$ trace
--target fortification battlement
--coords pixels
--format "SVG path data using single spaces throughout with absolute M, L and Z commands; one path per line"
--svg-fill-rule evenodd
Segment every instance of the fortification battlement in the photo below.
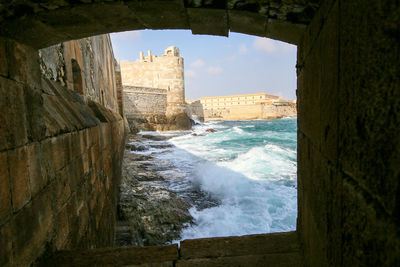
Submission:
M 147 56 L 144 56 L 144 52 L 140 51 L 139 56 L 139 62 L 152 62 L 158 59 L 159 57 L 160 56 L 153 55 L 150 49 L 147 52 Z M 180 53 L 179 48 L 174 46 L 171 46 L 164 50 L 164 54 L 160 57 L 166 57 L 164 56 L 173 57 L 180 57 Z

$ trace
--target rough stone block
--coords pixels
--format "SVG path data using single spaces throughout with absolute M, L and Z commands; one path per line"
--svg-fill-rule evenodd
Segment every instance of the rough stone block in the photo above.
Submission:
M 11 193 L 10 180 L 8 168 L 7 156 L 7 152 L 4 152 L 0 153 L 0 224 L 1 226 L 3 220 L 7 218 L 11 213 L 12 212 L 11 197 Z
M 321 64 L 319 58 L 321 53 L 320 50 L 320 46 L 316 46 L 305 62 L 298 66 L 297 88 L 298 127 L 299 130 L 311 139 L 315 146 L 320 147 L 320 108 L 319 110 L 320 102 L 320 97 L 322 81 L 321 78 Z
M 44 23 L 50 23 L 53 29 L 59 32 L 61 32 L 69 36 L 74 36 L 73 40 L 81 38 L 100 34 L 108 32 L 100 21 L 95 21 L 91 18 L 90 13 L 95 4 L 91 5 L 78 5 L 74 7 L 70 8 L 52 10 L 52 12 L 40 12 L 37 16 L 40 21 Z M 66 40 L 70 40 L 72 38 L 62 38 L 57 41 L 53 39 L 51 44 L 56 44 Z M 39 48 L 47 47 L 48 46 L 42 46 Z
M 66 207 L 65 207 L 56 215 L 55 220 L 55 231 L 54 250 L 60 250 L 69 248 L 68 243 L 68 236 L 70 231 L 69 226 L 67 211 Z
M 8 151 L 8 159 L 10 175 L 10 179 L 12 187 L 12 196 L 13 210 L 17 211 L 23 207 L 27 203 L 28 203 L 31 197 L 31 193 L 29 181 L 28 162 L 27 150 L 26 147 L 23 147 Z
M 57 179 L 53 180 L 48 190 L 54 191 L 53 192 L 55 198 L 53 202 L 53 210 L 56 212 L 60 210 L 65 204 L 68 200 L 71 195 L 70 179 L 74 179 L 69 175 L 71 175 L 70 170 L 70 168 L 66 167 L 57 173 Z
M 161 1 L 153 0 L 148 1 L 131 1 L 126 3 L 129 7 L 139 19 L 139 20 L 143 25 L 142 27 L 154 29 L 188 29 L 187 20 L 183 1 L 177 0 Z
M 268 19 L 266 26 L 266 37 L 278 40 L 292 44 L 296 45 L 299 44 L 301 37 L 304 32 L 306 28 L 306 26 L 302 24 L 294 24 L 286 21 L 282 21 L 273 19 Z
M 178 260 L 176 264 L 177 267 L 187 267 L 220 266 L 271 266 L 294 267 L 298 267 L 305 266 L 302 260 L 302 258 L 299 252 L 293 253 L 281 253 L 262 255 L 231 256 L 231 257 L 205 258 L 186 260 Z
M 14 81 L 1 77 L 0 78 L 0 110 L 2 111 L 0 114 L 0 150 L 10 149 L 27 143 L 27 129 L 26 112 L 24 98 L 24 94 L 22 86 Z
M 7 40 L 7 50 L 8 74 L 10 78 L 26 85 L 29 85 L 31 88 L 40 89 L 41 79 L 39 64 L 38 51 L 30 47 L 16 42 L 12 40 Z
M 47 181 L 49 181 L 55 178 L 55 168 L 53 155 L 53 151 L 54 147 L 53 147 L 51 138 L 48 138 L 40 143 L 41 145 L 42 169 L 47 177 Z
M 42 165 L 43 160 L 41 152 L 41 147 L 40 143 L 35 142 L 28 145 L 27 146 L 28 167 L 29 175 L 29 180 L 32 198 L 41 190 L 46 186 L 48 181 L 47 179 L 48 177 Z
M 88 131 L 86 130 L 81 130 L 77 133 L 74 133 L 74 137 L 73 139 L 79 138 L 79 142 L 80 152 L 82 154 L 87 151 L 89 150 L 89 144 Z M 77 142 L 76 140 L 74 143 Z
M 321 87 L 320 98 L 320 119 L 321 123 L 320 127 L 321 147 L 321 153 L 332 162 L 337 164 L 338 148 L 338 116 L 339 108 L 338 104 L 339 68 L 339 16 L 338 3 L 336 0 L 336 4 L 332 7 L 329 15 L 325 22 L 324 26 L 314 46 L 320 46 L 320 58 L 319 60 L 321 68 L 321 81 L 323 81 L 323 87 Z
M 342 249 L 342 266 L 396 266 L 400 261 L 400 254 L 398 253 L 400 245 L 400 241 L 398 237 L 398 226 L 395 222 L 391 221 L 390 217 L 375 199 L 366 191 L 357 186 L 351 178 L 344 175 L 343 190 L 343 196 L 342 237 L 344 241 Z
M 175 245 L 146 247 L 134 247 L 112 248 L 88 249 L 84 250 L 64 251 L 59 252 L 45 262 L 41 263 L 41 266 L 51 266 L 57 263 L 57 266 L 108 266 L 112 265 L 117 266 L 123 266 L 127 265 L 131 266 L 135 265 L 146 266 L 173 266 L 173 261 L 178 260 L 178 246 L 174 244 Z
M 12 233 L 15 238 L 15 242 L 13 244 L 13 250 L 15 258 L 14 262 L 15 266 L 28 266 L 40 255 L 44 252 L 46 243 L 50 239 L 53 228 L 53 220 L 52 215 L 53 215 L 51 207 L 54 199 L 51 192 L 44 190 L 31 202 L 22 209 L 18 214 L 13 217 L 12 224 Z
M 348 2 L 344 1 L 340 11 L 340 24 L 347 26 L 340 29 L 340 89 L 338 94 L 340 108 L 339 117 L 339 133 L 338 146 L 340 153 L 339 158 L 344 172 L 369 191 L 384 208 L 390 216 L 397 217 L 399 212 L 400 164 L 400 137 L 399 133 L 400 111 L 400 92 L 399 87 L 400 81 L 399 68 L 399 42 L 396 34 L 399 30 L 397 21 L 399 17 L 399 6 L 389 1 L 370 1 L 367 6 L 362 0 Z M 381 23 L 379 17 L 384 19 L 385 23 Z M 360 5 L 366 8 L 359 9 Z
M 220 10 L 216 9 L 194 8 L 187 8 L 187 11 L 189 19 L 189 24 L 193 34 L 206 34 L 213 35 L 228 36 L 229 32 L 228 24 L 227 11 L 224 9 Z
M 232 10 L 228 10 L 229 19 L 229 23 L 230 31 L 235 32 L 249 34 L 264 37 L 266 36 L 266 27 L 267 17 L 252 12 L 244 11 Z
M 299 205 L 298 210 L 299 215 L 298 220 L 298 228 L 304 248 L 307 253 L 305 258 L 310 266 L 319 265 L 330 260 L 337 265 L 340 258 L 341 230 L 341 180 L 338 176 L 335 168 L 312 144 L 307 137 L 300 133 L 298 140 L 298 201 Z
M 1 226 L 0 231 L 0 237 L 1 235 L 0 242 L 0 248 L 1 246 L 0 253 L 0 265 L 3 266 L 13 266 L 14 259 L 13 254 L 13 248 L 12 244 L 14 240 L 15 237 L 13 236 L 12 229 L 11 221 L 9 221 L 9 222 Z
M 310 50 L 314 47 L 315 41 L 318 37 L 326 19 L 329 15 L 333 4 L 338 1 L 332 0 L 324 1 L 321 6 L 315 14 L 312 20 L 303 33 L 299 43 L 301 47 L 300 52 L 298 55 L 298 60 L 303 61 L 309 56 Z
M 8 77 L 8 65 L 7 58 L 6 45 L 7 43 L 5 38 L 0 38 L 0 75 L 4 77 Z
M 32 16 L 24 16 L 23 18 L 15 19 L 10 19 L 5 22 L 2 26 L 2 33 L 16 40 L 22 44 L 28 45 L 37 49 L 44 48 L 70 38 L 61 31 L 56 31 L 50 26 L 43 23 Z
M 51 138 L 52 154 L 55 171 L 58 171 L 68 164 L 69 160 L 69 154 L 71 150 L 68 134 L 63 134 L 65 135 L 60 135 L 56 137 Z
M 85 154 L 82 154 L 81 160 L 82 158 L 83 171 L 85 175 L 88 173 L 90 169 L 90 165 L 89 156 L 88 152 L 83 153 Z
M 181 241 L 181 257 L 184 259 L 205 258 L 214 257 L 224 257 L 248 255 L 271 254 L 276 253 L 297 252 L 299 249 L 299 245 L 296 232 L 288 232 L 286 233 L 277 233 L 269 234 L 251 235 L 235 237 L 225 237 L 209 238 L 185 240 Z

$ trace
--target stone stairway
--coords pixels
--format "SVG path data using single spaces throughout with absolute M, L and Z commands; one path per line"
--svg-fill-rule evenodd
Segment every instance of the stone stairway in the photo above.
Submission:
M 297 266 L 303 266 L 303 261 L 301 256 L 296 232 L 289 232 L 285 233 L 280 233 L 240 236 L 238 237 L 223 237 L 185 240 L 180 243 L 180 249 L 177 244 L 164 246 L 105 248 L 69 251 L 60 251 L 39 263 L 39 266 L 155 266 L 175 266 L 179 267 L 188 266 Z

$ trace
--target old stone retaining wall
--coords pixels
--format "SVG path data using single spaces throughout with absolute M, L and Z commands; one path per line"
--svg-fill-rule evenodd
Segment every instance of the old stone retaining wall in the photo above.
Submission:
M 127 86 L 123 86 L 124 98 L 124 106 L 125 110 L 124 112 L 128 118 L 134 118 L 143 115 L 165 115 L 167 106 L 167 90 L 163 89 L 155 88 L 141 87 Z
M 52 69 L 58 73 L 56 81 L 43 78 L 40 69 L 38 51 L 8 39 L 0 39 L 0 151 L 0 265 L 27 266 L 44 253 L 62 249 L 112 246 L 114 239 L 114 228 L 117 185 L 120 175 L 121 156 L 124 138 L 124 123 L 118 111 L 115 78 L 113 66 L 108 66 L 112 55 L 101 39 L 97 44 L 98 38 L 91 38 L 91 46 L 103 51 L 108 59 L 92 55 L 101 60 L 87 63 L 80 41 L 64 42 L 63 47 L 76 47 L 74 54 L 65 53 L 59 57 L 72 59 Z M 71 91 L 71 70 L 78 67 L 90 73 L 81 73 L 81 84 L 74 83 Z M 85 64 L 91 65 L 89 69 L 85 69 Z M 73 66 L 68 70 L 69 61 Z

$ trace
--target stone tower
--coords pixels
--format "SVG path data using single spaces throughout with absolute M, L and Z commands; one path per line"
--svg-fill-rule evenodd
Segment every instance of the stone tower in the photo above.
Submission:
M 148 91 L 152 88 L 165 90 L 166 97 L 164 118 L 166 119 L 166 123 L 172 127 L 163 127 L 169 129 L 187 129 L 192 126 L 185 110 L 185 98 L 184 75 L 184 59 L 180 56 L 179 47 L 171 46 L 164 50 L 163 56 L 157 56 L 148 51 L 146 56 L 142 51 L 139 55 L 139 59 L 135 62 L 120 61 L 122 81 L 124 88 L 133 87 L 140 87 Z M 147 105 L 151 108 L 151 102 Z
M 166 48 L 164 55 L 163 55 L 166 67 L 165 71 L 160 74 L 166 77 L 162 77 L 167 87 L 167 108 L 166 115 L 171 116 L 185 112 L 184 102 L 185 98 L 184 77 L 184 61 L 182 57 L 180 57 L 179 48 L 173 46 Z
M 165 49 L 163 56 L 152 55 L 151 51 L 148 51 L 147 56 L 144 56 L 143 52 L 140 52 L 139 60 L 135 62 L 121 62 L 122 76 L 122 81 L 124 86 L 130 86 L 156 88 L 167 90 L 167 108 L 166 115 L 169 117 L 185 112 L 184 103 L 185 96 L 184 79 L 184 59 L 180 57 L 179 48 L 172 46 Z

